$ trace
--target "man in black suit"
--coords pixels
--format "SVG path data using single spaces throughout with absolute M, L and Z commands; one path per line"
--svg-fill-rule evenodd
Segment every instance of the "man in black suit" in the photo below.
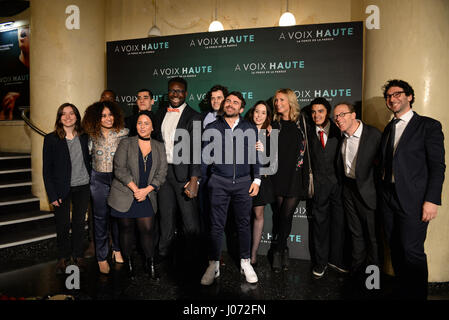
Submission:
M 436 217 L 438 208 L 441 203 L 441 196 L 445 170 L 445 161 L 444 138 L 441 123 L 431 118 L 422 116 L 412 111 L 412 105 L 414 101 L 414 90 L 407 82 L 400 80 L 389 80 L 383 88 L 387 108 L 394 114 L 394 119 L 386 126 L 382 135 L 380 155 L 382 173 L 381 209 L 383 213 L 385 232 L 391 251 L 391 259 L 395 274 L 399 282 L 400 298 L 427 299 L 428 276 L 427 260 L 424 250 L 424 245 L 429 221 Z
M 156 125 L 155 130 L 157 139 L 164 142 L 167 156 L 168 168 L 166 181 L 161 187 L 158 193 L 160 228 L 160 236 L 158 248 L 159 256 L 163 259 L 172 253 L 172 248 L 177 228 L 177 212 L 179 211 L 181 218 L 182 233 L 186 241 L 183 243 L 189 247 L 184 251 L 191 254 L 195 253 L 194 247 L 197 242 L 200 232 L 199 215 L 197 202 L 198 182 L 201 172 L 201 160 L 195 161 L 193 155 L 197 147 L 201 153 L 201 141 L 193 141 L 194 136 L 193 131 L 196 124 L 201 134 L 201 119 L 200 114 L 189 106 L 185 101 L 187 94 L 187 83 L 183 78 L 178 77 L 168 80 L 168 94 L 169 106 L 160 106 L 154 118 Z M 184 149 L 182 146 L 190 147 Z
M 153 93 L 148 89 L 144 88 L 137 91 L 137 105 L 138 109 L 137 112 L 126 118 L 125 119 L 125 127 L 129 129 L 128 137 L 137 136 L 137 131 L 136 127 L 137 123 L 137 119 L 140 111 L 146 110 L 151 112 L 152 107 L 154 103 Z
M 352 257 L 351 272 L 354 276 L 363 275 L 366 265 L 379 265 L 378 248 L 376 237 L 376 224 L 375 213 L 377 201 L 375 179 L 375 171 L 381 135 L 379 130 L 356 119 L 355 107 L 347 102 L 338 104 L 334 108 L 334 121 L 343 134 L 343 140 L 339 149 L 337 166 L 343 182 L 343 205 L 348 225 L 352 238 Z
M 308 133 L 311 162 L 314 178 L 315 193 L 312 200 L 312 214 L 313 218 L 312 229 L 315 260 L 315 265 L 312 272 L 315 278 L 320 278 L 325 274 L 328 265 L 337 271 L 347 273 L 343 260 L 343 251 L 345 235 L 344 230 L 345 225 L 343 208 L 341 198 L 341 183 L 337 176 L 337 158 L 339 151 L 341 136 L 340 130 L 336 126 L 329 118 L 331 113 L 331 107 L 328 101 L 324 98 L 318 97 L 311 102 L 311 117 L 316 126 L 311 126 Z

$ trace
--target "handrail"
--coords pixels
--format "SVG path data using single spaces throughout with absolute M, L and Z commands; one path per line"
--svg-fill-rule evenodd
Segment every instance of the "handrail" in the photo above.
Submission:
M 45 132 L 40 129 L 30 120 L 26 114 L 26 113 L 30 112 L 30 107 L 22 107 L 21 110 L 22 108 L 21 116 L 27 125 L 39 134 L 43 136 L 47 135 L 46 134 Z

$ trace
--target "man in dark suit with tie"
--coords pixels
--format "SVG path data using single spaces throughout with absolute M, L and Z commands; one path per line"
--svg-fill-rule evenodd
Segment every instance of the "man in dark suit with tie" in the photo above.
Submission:
M 341 136 L 340 130 L 336 126 L 329 118 L 331 113 L 331 107 L 328 101 L 324 98 L 315 98 L 311 103 L 311 117 L 316 126 L 310 126 L 308 135 L 309 137 L 309 146 L 311 162 L 314 178 L 315 193 L 312 200 L 312 214 L 313 218 L 312 227 L 312 234 L 315 263 L 312 273 L 315 278 L 321 278 L 326 272 L 328 265 L 332 268 L 340 272 L 346 273 L 347 271 L 344 265 L 343 256 L 344 241 L 345 237 L 344 231 L 345 227 L 344 215 L 341 198 L 341 183 L 337 176 L 337 158 L 339 151 Z
M 201 170 L 200 159 L 194 160 L 194 154 L 196 147 L 201 154 L 201 140 L 193 141 L 194 136 L 193 132 L 196 125 L 199 132 L 199 140 L 201 133 L 201 119 L 200 114 L 189 106 L 185 101 L 187 94 L 187 82 L 182 78 L 176 77 L 169 80 L 168 85 L 169 106 L 160 106 L 155 116 L 155 134 L 158 139 L 164 142 L 167 155 L 168 169 L 166 181 L 161 187 L 158 193 L 160 228 L 160 236 L 158 248 L 159 256 L 162 260 L 172 253 L 174 239 L 177 228 L 177 212 L 179 211 L 181 219 L 181 233 L 184 237 L 183 241 L 184 251 L 192 256 L 198 251 L 196 247 L 200 231 L 199 216 L 197 200 L 198 187 Z
M 375 179 L 375 170 L 380 142 L 381 134 L 379 130 L 362 122 L 356 118 L 355 108 L 352 104 L 346 102 L 335 105 L 333 113 L 336 125 L 342 131 L 343 139 L 338 154 L 337 166 L 343 182 L 343 205 L 352 240 L 352 252 L 351 275 L 360 277 L 364 272 L 367 265 L 379 265 L 377 238 L 376 240 L 376 222 L 375 213 L 377 201 Z
M 391 250 L 391 259 L 395 274 L 398 281 L 400 298 L 427 299 L 428 271 L 426 255 L 424 251 L 424 245 L 429 221 L 436 217 L 438 208 L 441 203 L 441 196 L 445 170 L 445 160 L 444 139 L 441 123 L 431 118 L 422 116 L 412 111 L 412 105 L 414 101 L 414 90 L 407 82 L 400 80 L 389 80 L 383 88 L 387 108 L 394 114 L 394 118 L 386 127 L 383 133 L 381 142 L 380 155 L 382 174 L 381 204 L 384 220 L 385 234 Z

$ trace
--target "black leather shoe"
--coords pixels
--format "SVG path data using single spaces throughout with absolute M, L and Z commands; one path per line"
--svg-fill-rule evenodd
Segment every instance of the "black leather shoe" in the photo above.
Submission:
M 144 268 L 145 271 L 149 276 L 151 280 L 159 280 L 160 278 L 159 272 L 157 267 L 153 258 L 147 258 L 145 263 Z

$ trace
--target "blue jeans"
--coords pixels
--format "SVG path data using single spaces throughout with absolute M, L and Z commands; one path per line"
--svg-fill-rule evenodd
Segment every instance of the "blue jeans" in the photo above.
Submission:
M 90 187 L 93 206 L 94 228 L 96 255 L 98 261 L 102 261 L 106 260 L 109 252 L 109 224 L 111 228 L 112 242 L 112 249 L 115 251 L 120 251 L 118 225 L 116 219 L 110 216 L 110 208 L 106 201 L 109 194 L 113 177 L 113 173 L 105 173 L 92 170 L 91 181 Z

